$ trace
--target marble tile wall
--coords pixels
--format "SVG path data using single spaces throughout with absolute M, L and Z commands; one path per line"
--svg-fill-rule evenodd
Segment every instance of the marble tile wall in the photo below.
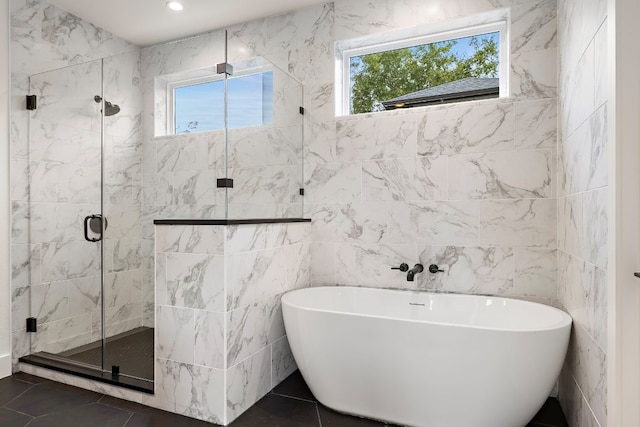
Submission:
M 100 248 L 98 244 L 86 242 L 83 237 L 82 218 L 100 211 L 100 106 L 92 98 L 102 93 L 100 58 L 104 58 L 104 97 L 122 108 L 118 115 L 105 118 L 105 211 L 109 224 L 105 246 L 108 336 L 143 325 L 143 293 L 140 251 L 141 242 L 139 225 L 141 182 L 141 108 L 139 51 L 136 47 L 44 1 L 32 0 L 11 0 L 11 49 L 12 83 L 11 101 L 12 299 L 14 369 L 16 359 L 33 351 L 58 352 L 99 339 L 102 326 L 100 319 Z M 38 333 L 29 337 L 24 330 L 24 318 L 36 316 L 40 324 Z M 39 108 L 31 113 L 25 109 L 24 95 L 38 94 Z
M 273 218 L 302 216 L 302 199 L 298 192 L 302 185 L 302 116 L 298 113 L 302 102 L 302 86 L 277 66 L 255 59 L 261 55 L 235 37 L 229 37 L 227 55 L 235 70 L 253 67 L 273 71 L 273 122 L 264 126 L 228 129 L 228 147 L 225 143 L 225 130 L 175 135 L 167 135 L 166 110 L 167 82 L 179 80 L 195 73 L 210 75 L 215 72 L 214 66 L 225 61 L 225 35 L 221 30 L 201 36 L 142 49 L 144 100 L 144 119 L 143 212 L 142 216 L 143 238 L 142 253 L 145 283 L 153 283 L 153 220 L 165 218 Z M 226 177 L 234 179 L 234 189 L 216 189 L 216 179 Z M 243 114 L 237 106 L 230 105 L 228 115 Z M 145 322 L 152 323 L 150 316 Z
M 553 303 L 557 300 L 557 165 L 557 1 L 470 1 L 356 0 L 332 2 L 232 27 L 229 32 L 251 48 L 264 53 L 274 64 L 284 68 L 303 83 L 306 110 L 304 160 L 305 216 L 312 218 L 312 281 L 316 286 L 337 284 L 509 295 Z M 352 116 L 336 116 L 335 42 L 363 36 L 442 22 L 506 8 L 510 9 L 511 96 L 507 98 Z M 421 275 L 412 283 L 389 267 L 403 263 L 439 264 L 446 272 L 436 276 Z
M 308 286 L 310 279 L 308 235 L 310 227 L 308 223 L 225 226 L 156 226 L 156 393 L 159 405 L 164 409 L 216 423 L 228 424 L 296 369 L 285 333 L 280 302 L 281 295 L 287 291 Z
M 571 426 L 605 426 L 607 422 L 607 344 L 607 195 L 608 191 L 607 168 L 607 99 L 606 95 L 607 33 L 607 2 L 602 0 L 588 2 L 566 1 L 559 4 L 559 44 L 560 48 L 559 85 L 558 204 L 558 292 L 561 303 L 574 319 L 569 355 L 560 382 L 560 401 Z

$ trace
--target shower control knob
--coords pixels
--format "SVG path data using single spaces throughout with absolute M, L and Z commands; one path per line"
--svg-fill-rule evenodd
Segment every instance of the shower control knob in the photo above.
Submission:
M 395 270 L 399 270 L 402 272 L 406 272 L 410 269 L 409 268 L 408 264 L 404 263 L 403 263 L 398 267 L 393 267 L 390 269 Z
M 429 272 L 433 274 L 440 272 L 444 272 L 444 270 L 439 269 L 438 265 L 434 264 L 431 264 L 428 268 Z

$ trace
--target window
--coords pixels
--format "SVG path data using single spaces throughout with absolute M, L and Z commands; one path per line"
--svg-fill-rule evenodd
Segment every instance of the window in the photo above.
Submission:
M 505 20 L 494 23 L 420 36 L 413 35 L 404 37 L 401 33 L 392 41 L 377 42 L 374 36 L 336 46 L 341 53 L 342 71 L 337 87 L 342 87 L 343 96 L 337 114 L 357 114 L 454 102 L 458 102 L 507 96 L 508 54 Z
M 168 104 L 170 128 L 169 134 L 181 134 L 224 129 L 224 79 L 219 75 L 196 78 L 186 81 L 171 82 L 168 86 Z M 267 125 L 273 122 L 273 71 L 254 73 L 247 72 L 239 73 L 227 79 L 228 93 L 228 128 L 234 128 Z

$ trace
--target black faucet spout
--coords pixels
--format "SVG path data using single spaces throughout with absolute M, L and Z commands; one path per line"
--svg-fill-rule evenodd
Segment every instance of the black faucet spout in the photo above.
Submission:
M 422 264 L 416 264 L 412 269 L 407 272 L 407 281 L 414 281 L 414 279 L 415 275 L 424 271 L 424 268 Z

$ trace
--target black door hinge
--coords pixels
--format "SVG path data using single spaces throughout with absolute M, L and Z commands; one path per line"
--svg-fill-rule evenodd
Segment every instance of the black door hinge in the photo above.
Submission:
M 217 179 L 217 188 L 233 188 L 233 179 L 225 178 L 219 178 L 221 179 Z
M 304 107 L 300 106 L 299 109 L 299 113 L 302 115 L 304 115 L 305 111 Z
M 300 188 L 299 191 L 300 196 L 304 196 L 305 192 L 305 189 L 304 188 Z
M 26 95 L 26 106 L 27 110 L 36 110 L 37 106 L 37 96 L 35 95 Z
M 37 332 L 37 319 L 32 317 L 26 319 L 26 331 L 29 332 L 33 332 L 33 333 Z

